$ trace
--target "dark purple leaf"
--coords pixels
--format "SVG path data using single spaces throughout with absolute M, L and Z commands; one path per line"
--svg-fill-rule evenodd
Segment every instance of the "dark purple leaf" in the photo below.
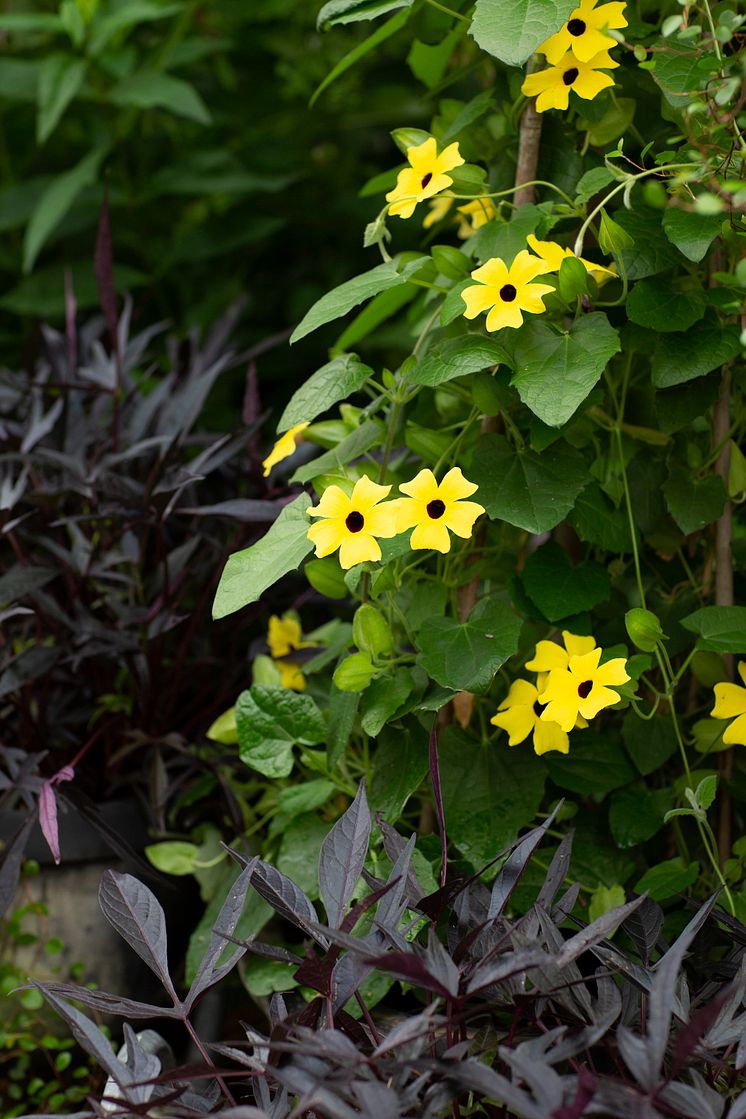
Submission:
M 60 855 L 57 804 L 54 786 L 62 782 L 71 781 L 74 776 L 74 769 L 70 765 L 62 768 L 51 778 L 43 782 L 40 792 L 38 808 L 39 820 L 41 830 L 53 856 L 56 865 L 60 864 Z
M 18 884 L 22 860 L 29 834 L 34 823 L 34 817 L 30 814 L 6 845 L 0 856 L 0 918 L 4 915 L 13 900 Z
M 640 952 L 643 963 L 647 964 L 656 945 L 662 925 L 664 914 L 660 906 L 650 898 L 646 897 L 640 906 L 624 923 L 624 930 L 632 939 Z
M 116 1015 L 133 1019 L 145 1019 L 157 1017 L 177 1018 L 182 1015 L 173 1007 L 164 1007 L 129 999 L 89 988 L 66 983 L 46 982 L 45 989 L 64 998 L 79 1002 L 101 1013 Z
M 556 895 L 568 875 L 574 834 L 571 830 L 563 838 L 554 854 L 537 898 L 537 904 L 549 912 Z
M 251 885 L 272 908 L 316 940 L 324 947 L 328 947 L 328 942 L 317 930 L 319 923 L 318 915 L 313 904 L 301 888 L 296 885 L 292 880 L 264 861 L 259 860 L 253 871 Z
M 714 999 L 704 1006 L 700 1007 L 691 1017 L 685 1026 L 678 1034 L 676 1038 L 669 1073 L 671 1079 L 675 1079 L 693 1057 L 701 1041 L 717 1018 L 720 1012 L 732 993 L 732 988 L 726 986 Z
M 526 868 L 536 848 L 548 831 L 564 801 L 560 800 L 548 818 L 538 827 L 534 829 L 521 839 L 508 858 L 498 874 L 493 885 L 487 917 L 493 919 L 501 915 L 510 897 Z
M 445 887 L 447 872 L 447 834 L 441 782 L 438 749 L 437 726 L 437 716 L 433 722 L 429 738 L 429 767 L 441 840 L 441 859 L 440 882 L 441 887 Z
M 32 986 L 39 990 L 45 999 L 68 1025 L 74 1037 L 86 1052 L 93 1056 L 108 1075 L 112 1077 L 119 1086 L 127 1085 L 130 1081 L 129 1071 L 123 1063 L 119 1061 L 112 1050 L 110 1042 L 98 1027 L 75 1007 L 58 996 L 48 984 L 33 982 Z
M 368 849 L 371 827 L 371 819 L 365 791 L 365 782 L 361 781 L 356 797 L 341 818 L 335 823 L 322 844 L 319 863 L 319 884 L 321 896 L 325 906 L 329 925 L 334 928 L 339 928 L 344 918 L 344 912 L 360 876 Z
M 637 898 L 621 906 L 616 907 L 598 918 L 572 937 L 565 941 L 558 953 L 555 961 L 557 966 L 561 968 L 575 960 L 592 945 L 597 944 L 609 936 L 626 918 L 628 914 L 632 912 L 641 904 L 642 898 Z
M 561 1107 L 553 1112 L 552 1119 L 581 1119 L 585 1112 L 587 1106 L 594 1097 L 596 1089 L 596 1079 L 589 1071 L 581 1066 L 578 1070 L 575 1097 L 571 1104 Z
M 167 954 L 167 936 L 165 918 L 162 908 L 152 892 L 142 883 L 132 876 L 107 869 L 102 876 L 99 892 L 99 903 L 106 918 L 154 973 L 158 976 L 176 1006 L 179 1002 L 169 972 Z
M 99 220 L 94 256 L 94 269 L 100 304 L 109 335 L 111 348 L 119 367 L 120 357 L 118 331 L 118 309 L 113 267 L 113 252 L 108 193 L 108 186 L 105 185 Z
M 509 952 L 500 957 L 495 961 L 479 966 L 473 973 L 468 983 L 468 993 L 472 994 L 515 975 L 523 973 L 535 967 L 549 967 L 555 959 L 543 950 L 538 948 L 523 948 L 513 952 Z
M 257 855 L 246 866 L 229 890 L 213 929 L 208 946 L 202 959 L 184 1003 L 187 1010 L 191 1008 L 198 997 L 211 986 L 220 981 L 225 976 L 244 954 L 245 949 L 240 947 L 232 953 L 229 959 L 218 967 L 218 960 L 227 947 L 227 941 L 231 941 L 236 926 L 243 910 L 252 875 L 259 860 Z
M 374 1059 L 383 1055 L 398 1047 L 406 1045 L 417 1039 L 426 1038 L 436 1026 L 442 1023 L 446 1019 L 436 1015 L 437 1003 L 432 1003 L 418 1014 L 406 1018 L 396 1026 L 389 1033 L 374 1051 L 372 1055 Z
M 65 321 L 66 347 L 68 371 L 70 378 L 74 377 L 77 367 L 77 337 L 75 317 L 77 311 L 71 271 L 66 267 L 64 275 L 65 305 Z
M 174 509 L 175 514 L 199 516 L 222 516 L 243 523 L 266 523 L 273 522 L 280 513 L 282 506 L 275 502 L 262 500 L 240 499 L 229 499 L 216 504 L 193 507 L 178 507 Z

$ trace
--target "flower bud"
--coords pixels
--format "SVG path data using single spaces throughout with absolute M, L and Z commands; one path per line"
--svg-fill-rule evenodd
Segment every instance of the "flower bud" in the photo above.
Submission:
M 367 653 L 358 652 L 351 655 L 341 662 L 336 669 L 333 676 L 333 682 L 340 691 L 353 692 L 360 692 L 367 688 L 376 672 L 376 669 Z
M 393 638 L 388 623 L 380 612 L 368 602 L 358 607 L 353 620 L 353 639 L 356 646 L 371 657 L 376 658 L 390 654 L 393 648 Z
M 659 642 L 665 640 L 666 636 L 662 631 L 659 620 L 655 614 L 646 609 L 634 608 L 625 614 L 625 623 L 628 635 L 634 644 L 644 652 L 653 652 Z

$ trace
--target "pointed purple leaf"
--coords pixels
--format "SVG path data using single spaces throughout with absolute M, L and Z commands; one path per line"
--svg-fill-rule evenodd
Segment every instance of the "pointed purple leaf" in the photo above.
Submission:
M 322 844 L 319 865 L 319 885 L 322 899 L 326 908 L 329 926 L 339 928 L 343 920 L 345 910 L 360 876 L 368 849 L 371 827 L 371 819 L 363 780 L 354 800 L 342 817 L 336 822 Z
M 102 877 L 99 892 L 99 903 L 106 918 L 154 973 L 158 976 L 175 1005 L 180 1005 L 169 972 L 167 954 L 167 936 L 165 918 L 162 908 L 152 892 L 137 879 L 130 875 L 107 870 Z

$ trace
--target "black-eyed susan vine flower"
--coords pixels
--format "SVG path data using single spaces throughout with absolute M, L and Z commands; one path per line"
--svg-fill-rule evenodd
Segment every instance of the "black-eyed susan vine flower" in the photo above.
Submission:
M 338 549 L 341 567 L 348 569 L 364 561 L 378 561 L 381 557 L 381 550 L 376 538 L 390 538 L 397 534 L 397 514 L 394 502 L 382 503 L 391 490 L 391 485 L 379 485 L 365 475 L 356 482 L 350 497 L 338 485 L 331 485 L 325 489 L 318 505 L 308 510 L 310 516 L 321 519 L 309 528 L 307 535 L 314 545 L 316 557 L 326 557 Z
M 710 715 L 718 719 L 733 720 L 723 733 L 723 742 L 729 745 L 738 744 L 746 746 L 746 687 L 727 682 L 721 682 L 714 685 L 715 704 Z M 746 661 L 740 661 L 738 665 L 738 673 L 746 686 Z
M 268 476 L 274 465 L 293 454 L 296 448 L 297 436 L 309 426 L 310 421 L 306 421 L 292 427 L 278 439 L 268 456 L 262 462 L 264 478 Z
M 495 331 L 505 327 L 519 328 L 523 321 L 523 311 L 535 314 L 545 311 L 543 296 L 554 290 L 551 286 L 532 282 L 538 276 L 550 271 L 545 261 L 533 256 L 526 250 L 520 250 L 509 268 L 501 258 L 492 258 L 470 274 L 477 283 L 464 289 L 460 296 L 466 305 L 465 318 L 474 319 L 484 311 L 488 311 L 486 325 L 488 331 Z
M 428 212 L 423 221 L 423 228 L 427 229 L 433 226 L 445 218 L 449 213 L 454 198 L 450 194 L 445 194 L 429 200 L 428 205 Z
M 271 656 L 280 672 L 280 685 L 285 688 L 302 692 L 306 687 L 306 679 L 299 664 L 283 659 L 298 650 L 315 647 L 313 642 L 303 641 L 302 636 L 302 628 L 298 619 L 292 612 L 287 612 L 281 617 L 274 615 L 269 619 L 267 641 Z
M 537 48 L 538 52 L 545 55 L 550 64 L 557 64 L 566 52 L 571 51 L 579 61 L 587 62 L 601 51 L 608 51 L 616 45 L 616 40 L 605 32 L 609 29 L 620 29 L 628 25 L 624 13 L 626 3 L 616 2 L 605 3 L 597 7 L 598 0 L 581 0 L 580 5 L 573 11 L 561 30 Z
M 553 272 L 558 271 L 565 259 L 578 259 L 599 285 L 610 278 L 618 276 L 616 270 L 576 256 L 572 250 L 551 241 L 540 241 L 531 233 L 527 238 L 527 242 L 534 253 L 547 264 L 548 270 Z
M 497 212 L 491 198 L 485 197 L 473 200 L 457 208 L 458 223 L 457 234 L 462 240 L 471 236 L 479 229 L 495 217 Z
M 604 89 L 614 85 L 613 78 L 604 71 L 619 65 L 606 51 L 600 51 L 585 62 L 574 56 L 573 51 L 567 51 L 552 65 L 527 75 L 521 88 L 527 97 L 536 97 L 536 110 L 541 113 L 553 108 L 564 110 L 568 108 L 571 89 L 583 99 L 592 100 Z
M 396 185 L 385 197 L 390 204 L 388 209 L 390 214 L 409 219 L 418 203 L 434 196 L 452 185 L 453 179 L 446 173 L 465 162 L 460 154 L 458 143 L 451 143 L 438 155 L 436 141 L 432 136 L 421 144 L 408 148 L 406 154 L 410 166 L 399 172 Z
M 401 533 L 414 527 L 410 542 L 412 549 L 431 549 L 444 553 L 450 552 L 451 544 L 450 531 L 463 538 L 469 538 L 472 534 L 475 521 L 486 510 L 479 504 L 465 499 L 474 494 L 479 487 L 466 479 L 459 467 L 453 467 L 438 484 L 431 470 L 423 468 L 411 482 L 400 485 L 400 490 L 407 496 L 390 503 L 395 507 L 397 520 L 397 531 Z
M 522 742 L 532 734 L 533 748 L 537 755 L 555 751 L 565 754 L 569 753 L 569 736 L 556 722 L 551 722 L 541 718 L 545 707 L 539 701 L 539 694 L 545 685 L 546 676 L 543 674 L 538 677 L 536 686 L 525 679 L 515 680 L 511 685 L 509 692 L 490 722 L 508 733 L 508 745 L 513 746 Z
M 564 731 L 570 731 L 576 724 L 579 715 L 588 720 L 592 719 L 603 709 L 617 703 L 621 697 L 612 687 L 627 682 L 630 678 L 626 670 L 626 659 L 616 657 L 600 665 L 602 651 L 600 647 L 580 655 L 570 655 L 566 668 L 557 668 L 549 672 L 544 689 L 539 695 L 539 702 L 545 705 L 541 718 L 558 724 Z

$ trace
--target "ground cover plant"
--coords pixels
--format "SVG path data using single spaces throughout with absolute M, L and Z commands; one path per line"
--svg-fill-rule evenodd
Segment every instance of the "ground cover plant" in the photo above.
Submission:
M 158 1016 L 144 1000 L 49 983 L 37 986 L 107 1073 L 122 1113 L 321 1114 L 637 1115 L 745 1115 L 741 1010 L 746 886 L 746 679 L 744 381 L 743 15 L 735 4 L 523 0 L 518 4 L 332 0 L 318 13 L 321 30 L 350 26 L 349 48 L 326 77 L 319 99 L 382 50 L 396 52 L 420 84 L 373 178 L 354 184 L 371 209 L 359 234 L 370 265 L 312 303 L 289 338 L 306 369 L 276 422 L 265 423 L 250 482 L 227 469 L 219 483 L 225 503 L 271 494 L 271 528 L 211 566 L 212 623 L 242 625 L 250 661 L 225 703 L 199 701 L 181 755 L 209 778 L 166 793 L 146 857 L 161 873 L 197 879 L 206 910 L 172 978 L 161 906 L 139 877 L 107 871 L 100 891 L 104 914 L 162 981 L 172 1006 L 160 1011 L 194 1042 L 200 1063 L 171 1070 L 127 1029 L 121 1061 L 76 1004 L 138 1021 Z M 252 1013 L 243 1033 L 200 1038 L 192 1018 L 197 1002 L 236 967 Z M 234 662 L 226 652 L 227 670 L 195 662 L 194 688 L 227 690 Z

